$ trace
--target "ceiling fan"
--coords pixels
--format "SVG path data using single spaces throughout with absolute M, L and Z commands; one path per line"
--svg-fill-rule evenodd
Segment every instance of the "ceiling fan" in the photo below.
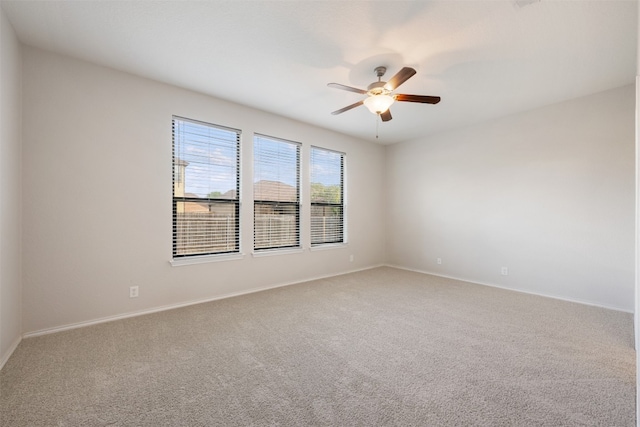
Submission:
M 329 83 L 327 86 L 361 94 L 369 95 L 365 99 L 330 113 L 336 115 L 364 104 L 371 112 L 380 116 L 381 120 L 385 122 L 391 120 L 392 118 L 389 108 L 395 101 L 434 104 L 440 102 L 441 98 L 437 96 L 431 96 L 400 94 L 394 94 L 393 91 L 415 74 L 416 70 L 410 67 L 404 67 L 387 82 L 380 81 L 386 72 L 386 67 L 381 66 L 374 68 L 378 81 L 369 85 L 366 90 L 356 88 L 336 83 Z

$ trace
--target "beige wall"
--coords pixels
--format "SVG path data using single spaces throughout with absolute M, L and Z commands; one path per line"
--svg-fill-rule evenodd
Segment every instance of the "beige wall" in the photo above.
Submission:
M 374 266 L 384 262 L 383 201 L 383 147 L 210 97 L 43 51 L 25 47 L 23 52 L 24 82 L 24 133 L 23 137 L 24 175 L 24 333 L 241 292 Z M 302 142 L 304 160 L 311 144 L 345 152 L 347 160 L 348 222 L 349 245 L 345 248 L 263 257 L 252 257 L 252 205 L 249 198 L 243 198 L 241 233 L 244 259 L 176 267 L 171 267 L 171 119 L 173 114 L 235 128 L 242 129 L 242 190 L 245 195 L 251 195 L 252 136 L 254 132 Z M 140 286 L 140 298 L 129 299 L 129 288 L 132 284 Z M 305 219 L 302 230 L 306 247 L 309 224 Z M 308 171 L 305 167 L 302 179 L 303 189 L 308 181 Z
M 387 263 L 489 284 L 627 310 L 633 310 L 633 151 L 634 89 L 629 86 L 421 140 L 382 147 L 210 97 L 31 48 L 24 47 L 23 240 L 24 326 L 11 329 L 10 338 L 31 332 L 226 295 Z M 255 132 L 303 142 L 303 160 L 310 144 L 347 152 L 348 227 L 350 244 L 347 248 L 267 257 L 252 257 L 252 203 L 243 203 L 242 232 L 244 259 L 171 268 L 171 118 L 173 114 L 243 129 L 243 192 L 251 195 L 251 136 Z M 19 319 L 19 286 L 9 286 L 1 270 L 3 334 L 9 319 Z M 1 117 L 13 123 L 13 151 L 20 140 L 18 109 Z M 140 285 L 140 298 L 128 299 L 128 287 Z M 4 97 L 3 104 L 20 102 L 20 96 Z M 10 224 L 20 224 L 14 207 Z M 509 276 L 500 276 L 501 266 L 509 267 Z M 11 344 L 2 335 L 2 350 Z M 308 223 L 303 225 L 303 237 L 308 233 Z M 303 189 L 309 172 L 303 173 Z
M 634 305 L 634 85 L 624 87 L 420 140 L 390 146 L 387 150 L 388 200 L 388 261 L 395 265 L 513 289 L 631 311 Z M 508 267 L 508 276 L 501 275 L 501 267 Z
M 0 92 L 2 96 L 0 100 L 0 273 L 0 368 L 2 367 L 21 338 L 22 327 L 21 320 L 22 311 L 21 288 L 21 238 L 20 234 L 21 224 L 21 67 L 20 45 L 10 24 L 0 7 Z

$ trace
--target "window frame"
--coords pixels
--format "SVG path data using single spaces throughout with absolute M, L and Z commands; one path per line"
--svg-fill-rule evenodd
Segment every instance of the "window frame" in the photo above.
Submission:
M 312 250 L 336 246 L 347 245 L 346 214 L 346 153 L 313 145 L 310 148 L 309 163 L 310 213 L 309 211 L 310 229 L 310 246 Z M 311 189 L 313 184 L 314 156 L 314 150 L 317 150 L 338 155 L 340 156 L 340 170 L 339 174 L 340 198 L 340 203 L 320 202 L 314 202 Z M 326 240 L 326 232 L 325 237 L 322 241 L 314 241 L 314 207 L 339 209 L 340 213 L 340 222 L 339 226 L 340 230 L 340 235 L 339 239 Z
M 253 175 L 252 180 L 254 216 L 253 217 L 253 254 L 282 253 L 296 251 L 302 249 L 301 236 L 301 224 L 302 220 L 301 215 L 301 156 L 302 144 L 298 142 L 258 133 L 254 133 L 253 144 Z M 256 151 L 256 144 L 259 139 L 267 140 L 276 143 L 287 144 L 295 147 L 295 178 L 296 182 L 295 189 L 295 201 L 284 201 L 265 199 L 257 199 L 255 190 L 256 178 L 256 164 L 257 160 Z M 257 217 L 258 207 L 268 206 L 275 210 L 279 208 L 293 208 L 295 220 L 295 240 L 294 244 L 286 245 L 274 245 L 257 247 Z M 287 185 L 286 183 L 278 182 Z
M 215 257 L 226 257 L 231 258 L 241 254 L 241 150 L 241 130 L 179 116 L 173 114 L 172 119 L 172 265 L 180 265 L 198 262 Z M 235 188 L 235 198 L 211 197 L 191 197 L 186 195 L 176 196 L 176 182 L 186 186 L 187 180 L 182 175 L 177 179 L 178 172 L 177 161 L 186 162 L 176 155 L 177 138 L 176 122 L 185 122 L 235 134 Z M 234 249 L 228 250 L 219 250 L 179 253 L 178 238 L 178 228 L 179 224 L 178 215 L 178 203 L 189 203 L 208 204 L 210 208 L 215 205 L 231 205 L 233 214 L 233 243 Z M 216 143 L 210 142 L 210 147 L 215 147 Z

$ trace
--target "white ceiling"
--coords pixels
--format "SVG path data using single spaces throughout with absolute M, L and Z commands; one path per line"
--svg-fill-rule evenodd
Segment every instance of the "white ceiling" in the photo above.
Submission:
M 2 1 L 1 5 L 23 43 L 197 91 L 382 144 L 394 143 L 633 83 L 636 74 L 637 4 L 635 0 L 562 1 L 558 0 L 380 1 Z M 388 66 L 387 80 L 403 66 L 412 66 L 419 72 L 396 91 L 402 93 L 442 96 L 440 105 L 397 103 L 392 106 L 393 120 L 379 125 L 380 138 L 376 140 L 376 117 L 363 106 L 333 117 L 330 112 L 363 99 L 362 95 L 326 87 L 331 82 L 364 88 L 376 79 L 373 70 L 378 65 Z

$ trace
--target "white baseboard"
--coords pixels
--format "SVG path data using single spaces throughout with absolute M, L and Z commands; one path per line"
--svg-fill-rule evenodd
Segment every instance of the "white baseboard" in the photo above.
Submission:
M 563 297 L 510 288 L 494 284 L 481 282 L 453 276 L 391 264 L 379 264 L 361 268 L 334 274 L 317 276 L 301 280 L 254 288 L 238 292 L 173 304 L 132 312 L 64 325 L 24 333 L 23 338 L 27 338 L 55 333 L 123 319 L 145 315 L 213 301 L 249 294 L 327 278 L 334 277 L 384 266 L 409 271 L 462 281 L 474 284 L 491 287 L 560 300 L 624 312 L 633 313 L 632 311 L 600 304 Z M 13 352 L 21 340 L 19 338 L 4 358 L 0 362 L 0 369 Z
M 384 263 L 371 266 L 350 270 L 341 273 L 318 276 L 301 280 L 260 287 L 233 293 L 225 294 L 217 296 L 168 305 L 132 312 L 111 316 L 49 328 L 29 332 L 24 334 L 23 337 L 27 338 L 50 334 L 78 328 L 144 315 L 209 302 L 239 296 L 263 291 L 327 278 L 334 277 L 384 266 Z
M 385 266 L 429 275 L 466 282 L 474 284 L 507 290 L 526 294 L 539 296 L 549 298 L 596 307 L 622 312 L 631 313 L 633 314 L 633 310 L 629 310 L 597 303 L 554 295 L 512 288 L 504 286 L 489 283 L 481 282 L 469 279 L 446 275 L 439 273 L 416 269 L 406 267 L 392 264 L 385 264 Z
M 14 341 L 7 351 L 2 357 L 0 360 L 0 370 L 1 370 L 9 359 L 20 343 L 22 339 L 22 336 L 18 336 Z

